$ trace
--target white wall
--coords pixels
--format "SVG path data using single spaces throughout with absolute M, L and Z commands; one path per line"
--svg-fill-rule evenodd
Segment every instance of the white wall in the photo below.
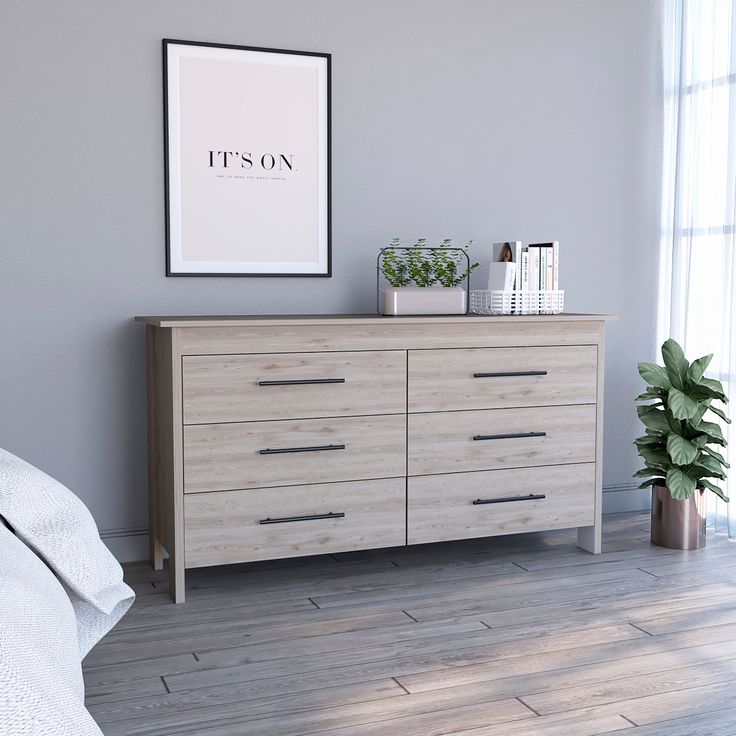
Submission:
M 660 138 L 659 1 L 648 0 L 226 0 L 3 0 L 0 28 L 0 218 L 2 233 L 0 340 L 0 444 L 60 478 L 83 498 L 120 556 L 140 556 L 147 522 L 143 329 L 130 318 L 145 313 L 361 312 L 373 310 L 375 251 L 392 236 L 469 239 L 481 244 L 501 239 L 560 239 L 562 246 L 561 278 L 571 311 L 615 312 L 607 355 L 605 481 L 608 509 L 631 505 L 631 474 L 637 465 L 631 445 L 637 429 L 631 399 L 638 391 L 635 362 L 653 355 Z M 164 37 L 333 52 L 333 204 L 334 276 L 331 280 L 233 278 L 177 279 L 164 277 L 161 67 L 160 40 Z

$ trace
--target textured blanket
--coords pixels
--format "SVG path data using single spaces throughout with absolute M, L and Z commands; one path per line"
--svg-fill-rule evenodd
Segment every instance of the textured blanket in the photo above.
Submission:
M 41 471 L 0 448 L 0 515 L 7 524 L 0 523 L 0 736 L 100 736 L 101 732 L 85 709 L 81 661 L 98 640 L 119 621 L 133 601 L 133 591 L 123 583 L 121 567 L 101 541 L 95 524 L 87 508 L 71 491 Z

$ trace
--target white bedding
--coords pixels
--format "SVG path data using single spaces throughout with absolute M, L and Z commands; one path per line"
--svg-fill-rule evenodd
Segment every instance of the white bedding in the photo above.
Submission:
M 134 592 L 123 583 L 121 567 L 101 541 L 94 521 L 83 503 L 65 487 L 41 471 L 0 448 L 0 514 L 13 530 L 0 523 L 0 736 L 100 736 L 101 732 L 85 709 L 81 661 L 98 640 L 115 625 L 132 604 Z

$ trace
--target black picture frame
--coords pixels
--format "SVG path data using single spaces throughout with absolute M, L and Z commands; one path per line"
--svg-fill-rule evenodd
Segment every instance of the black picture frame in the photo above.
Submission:
M 163 80 L 163 118 L 165 217 L 166 277 L 297 277 L 328 278 L 332 276 L 332 91 L 331 71 L 332 54 L 324 52 L 304 51 L 241 45 L 165 38 L 162 42 Z M 230 271 L 226 272 L 208 271 L 181 271 L 172 269 L 172 218 L 170 130 L 169 61 L 168 51 L 174 45 L 178 46 L 201 47 L 281 55 L 285 54 L 304 57 L 317 57 L 325 60 L 326 70 L 325 118 L 326 132 L 326 142 L 324 154 L 324 162 L 326 177 L 324 197 L 325 225 L 325 249 L 324 270 L 319 272 L 290 272 Z

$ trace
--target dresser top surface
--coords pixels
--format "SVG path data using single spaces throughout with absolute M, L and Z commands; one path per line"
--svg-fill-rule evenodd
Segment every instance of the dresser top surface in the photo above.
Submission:
M 491 323 L 518 322 L 584 322 L 617 320 L 615 315 L 564 313 L 556 315 L 483 315 L 470 314 L 466 315 L 410 316 L 397 317 L 372 314 L 284 315 L 235 315 L 213 316 L 206 315 L 180 316 L 136 316 L 135 321 L 158 327 L 168 328 L 215 327 L 231 327 L 260 325 L 267 326 L 344 324 L 393 323 L 409 323 L 432 324 L 480 321 Z

